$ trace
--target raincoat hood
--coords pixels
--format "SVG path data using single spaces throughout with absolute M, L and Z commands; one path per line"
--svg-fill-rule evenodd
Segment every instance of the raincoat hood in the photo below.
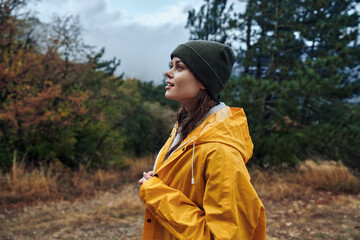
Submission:
M 198 144 L 214 142 L 225 144 L 235 149 L 240 152 L 242 156 L 245 163 L 250 159 L 253 153 L 253 144 L 249 133 L 248 126 L 245 114 L 242 108 L 232 108 L 226 107 L 211 115 L 199 126 L 200 130 L 199 135 L 195 137 L 194 141 Z
M 167 161 L 175 158 L 176 153 L 180 153 L 186 149 L 192 146 L 193 156 L 196 150 L 196 146 L 208 143 L 217 143 L 224 144 L 233 148 L 240 153 L 245 164 L 252 157 L 253 151 L 253 144 L 249 133 L 247 121 L 245 113 L 242 108 L 231 108 L 225 105 L 225 107 L 209 116 L 196 128 L 188 135 L 177 149 L 172 154 Z M 161 164 L 164 160 L 165 155 L 170 148 L 171 144 L 174 140 L 178 126 L 178 124 L 176 123 L 167 142 L 161 150 L 155 161 L 153 172 L 159 170 L 160 166 L 163 166 L 167 164 Z

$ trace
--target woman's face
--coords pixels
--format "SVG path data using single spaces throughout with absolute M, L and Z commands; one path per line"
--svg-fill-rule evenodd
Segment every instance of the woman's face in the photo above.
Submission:
M 183 62 L 178 57 L 174 57 L 171 62 L 171 69 L 165 73 L 168 79 L 166 88 L 165 86 L 166 91 L 165 95 L 167 99 L 175 100 L 181 103 L 188 109 L 195 104 L 199 93 L 201 89 L 206 89 L 203 85 L 193 74 Z

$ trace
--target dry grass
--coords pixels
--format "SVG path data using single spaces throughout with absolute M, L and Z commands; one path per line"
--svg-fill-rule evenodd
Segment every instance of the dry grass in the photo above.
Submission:
M 145 171 L 152 171 L 156 156 L 152 155 L 150 156 L 149 156 L 137 159 L 129 159 L 127 160 L 129 167 L 126 172 L 127 180 L 132 182 L 137 180 L 141 178 L 143 175 L 142 173 Z
M 3 205 L 34 202 L 38 201 L 74 199 L 80 197 L 89 197 L 100 191 L 116 188 L 122 186 L 122 179 L 125 172 L 113 170 L 101 170 L 101 169 L 93 171 L 86 170 L 84 167 L 80 167 L 77 171 L 71 171 L 63 167 L 60 163 L 56 163 L 47 168 L 41 167 L 34 169 L 26 169 L 24 164 L 15 162 L 14 160 L 11 172 L 4 174 L 0 174 L 0 206 Z
M 360 193 L 360 179 L 355 176 L 351 171 L 340 162 L 328 161 L 322 161 L 317 163 L 311 160 L 307 160 L 300 164 L 299 170 L 290 170 L 282 172 L 277 172 L 273 170 L 266 170 L 255 168 L 250 169 L 250 173 L 254 187 L 261 198 L 270 199 L 277 201 L 285 198 L 296 199 L 308 199 L 311 194 L 316 190 L 323 190 L 335 193 L 339 193 L 343 192 L 348 193 Z
M 81 166 L 77 171 L 71 171 L 63 166 L 60 162 L 56 162 L 47 168 L 41 167 L 34 169 L 26 169 L 24 164 L 16 162 L 16 156 L 14 156 L 13 165 L 10 173 L 4 174 L 0 174 L 0 207 L 3 205 L 41 201 L 56 200 L 73 200 L 80 197 L 87 197 L 94 196 L 97 192 L 112 189 L 122 188 L 125 183 L 137 182 L 142 176 L 143 171 L 151 170 L 155 157 L 151 156 L 137 159 L 127 159 L 127 168 L 121 169 L 111 169 L 105 170 L 101 169 L 90 171 Z
M 297 199 L 308 198 L 312 193 L 313 189 L 309 187 L 294 182 L 293 177 L 290 173 L 284 173 L 272 172 L 268 170 L 266 171 L 256 168 L 250 170 L 251 180 L 253 185 L 261 199 L 271 199 L 275 201 L 281 200 L 285 198 Z
M 302 164 L 301 164 L 299 173 L 298 173 L 296 181 L 300 184 L 303 184 L 317 190 L 325 190 L 335 192 L 339 191 L 344 192 L 356 193 L 360 192 L 360 188 L 359 179 L 346 167 L 340 162 L 330 161 L 324 161 L 317 163 L 311 160 L 307 160 Z
M 14 157 L 13 167 L 11 172 L 7 174 L 0 174 L 0 206 L 5 205 L 40 201 L 57 200 L 73 200 L 77 198 L 84 198 L 94 196 L 97 192 L 112 189 L 120 189 L 124 187 L 126 183 L 136 183 L 141 177 L 143 171 L 151 170 L 154 162 L 155 156 L 151 156 L 137 159 L 127 159 L 128 167 L 122 170 L 101 170 L 89 171 L 82 167 L 75 171 L 71 171 L 59 163 L 54 164 L 48 168 L 41 167 L 37 169 L 29 170 L 25 169 L 24 164 L 16 162 Z M 251 168 L 250 173 L 254 187 L 262 199 L 271 199 L 277 201 L 285 198 L 294 199 L 307 199 L 315 190 L 323 190 L 335 193 L 360 193 L 360 180 L 347 168 L 339 162 L 327 161 L 323 161 L 318 163 L 308 160 L 301 164 L 298 170 L 291 170 L 280 172 L 268 169 Z M 129 192 L 129 197 L 118 205 L 127 205 L 131 209 L 134 194 Z M 115 211 L 116 206 L 110 210 Z M 137 205 L 132 208 L 138 208 Z
M 53 175 L 50 170 L 47 171 L 42 168 L 36 169 L 32 171 L 27 172 L 24 170 L 25 168 L 23 163 L 16 163 L 16 156 L 14 156 L 13 164 L 11 174 L 0 175 L 0 182 L 2 191 L 0 193 L 0 205 L 2 201 L 12 202 L 16 202 L 21 200 L 32 199 L 48 199 L 52 196 L 58 192 L 57 183 L 58 175 Z
M 96 211 L 95 216 L 100 217 L 108 216 L 122 218 L 128 215 L 141 214 L 143 213 L 145 209 L 144 205 L 141 201 L 138 196 L 138 188 L 136 188 L 131 184 L 127 184 L 123 189 L 119 195 L 119 197 L 114 201 L 107 202 L 107 203 L 100 206 Z

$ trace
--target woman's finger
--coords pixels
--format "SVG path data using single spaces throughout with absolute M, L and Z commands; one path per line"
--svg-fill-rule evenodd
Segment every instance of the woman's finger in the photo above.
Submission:
M 144 175 L 144 178 L 147 180 L 151 178 L 152 176 L 151 175 L 147 173 L 148 174 Z
M 139 185 L 142 185 L 146 180 L 144 177 L 142 178 L 138 181 Z

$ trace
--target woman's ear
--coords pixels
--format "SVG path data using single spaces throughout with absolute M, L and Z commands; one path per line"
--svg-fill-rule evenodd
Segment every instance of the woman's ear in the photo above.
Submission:
M 200 89 L 203 90 L 205 90 L 206 89 L 202 82 L 197 78 L 196 79 L 196 80 Z

